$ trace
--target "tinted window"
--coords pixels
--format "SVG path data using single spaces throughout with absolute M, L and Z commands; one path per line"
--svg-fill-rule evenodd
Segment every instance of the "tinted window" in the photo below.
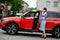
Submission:
M 30 14 L 28 12 L 25 16 L 24 14 L 24 17 L 30 17 Z
M 60 18 L 60 13 L 57 13 L 57 17 Z
M 33 11 L 30 15 L 30 17 L 34 17 L 34 13 L 35 14 Z
M 57 13 L 55 12 L 47 12 L 47 18 L 57 18 Z
M 35 14 L 39 12 L 30 12 L 25 15 L 23 16 L 26 17 L 35 17 Z

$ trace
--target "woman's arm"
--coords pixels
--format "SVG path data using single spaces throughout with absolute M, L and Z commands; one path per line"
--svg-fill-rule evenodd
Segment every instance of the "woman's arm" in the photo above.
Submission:
M 41 14 L 43 15 L 41 16 L 47 16 L 47 12 L 45 12 Z

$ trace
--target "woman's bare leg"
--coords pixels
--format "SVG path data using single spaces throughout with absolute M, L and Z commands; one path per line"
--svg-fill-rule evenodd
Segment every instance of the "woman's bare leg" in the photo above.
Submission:
M 42 37 L 46 38 L 46 36 L 45 29 L 42 34 Z

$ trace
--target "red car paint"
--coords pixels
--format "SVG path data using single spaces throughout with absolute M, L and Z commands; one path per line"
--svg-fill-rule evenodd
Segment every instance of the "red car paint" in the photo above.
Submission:
M 3 18 L 4 21 L 2 22 L 0 22 L 0 26 L 1 24 L 2 26 L 1 25 L 2 29 L 6 27 L 6 25 L 10 22 L 15 22 L 19 27 L 19 29 L 29 29 L 35 32 L 37 31 L 38 32 L 40 25 L 40 18 L 38 18 L 38 20 L 37 24 L 36 29 L 32 30 L 33 25 L 34 21 L 34 17 L 23 17 L 19 16 L 21 17 L 11 17 Z M 60 18 L 46 18 L 46 30 L 53 30 L 53 28 L 54 28 L 58 25 L 60 25 Z M 47 11 L 50 12 L 57 12 L 55 11 Z M 38 11 L 41 13 L 43 11 Z

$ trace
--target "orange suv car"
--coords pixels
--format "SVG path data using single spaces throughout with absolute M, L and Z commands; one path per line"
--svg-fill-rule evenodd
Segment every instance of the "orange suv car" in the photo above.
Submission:
M 2 30 L 4 30 L 9 34 L 15 34 L 19 31 L 23 31 L 36 32 L 41 32 L 39 31 L 40 23 L 40 18 L 39 17 L 42 11 L 31 11 L 26 14 L 22 16 L 16 17 L 11 17 L 3 18 L 3 20 L 4 21 L 0 22 L 0 26 Z M 50 32 L 51 33 L 56 37 L 60 37 L 60 13 L 59 13 L 55 11 L 49 11 L 47 12 L 46 25 L 46 32 Z

